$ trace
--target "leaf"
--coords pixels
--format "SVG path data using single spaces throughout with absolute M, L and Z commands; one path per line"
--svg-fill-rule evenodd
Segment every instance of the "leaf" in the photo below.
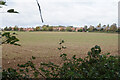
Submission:
M 10 9 L 6 12 L 11 13 L 20 13 L 16 11 L 13 10 L 15 9 Z
M 25 71 L 23 69 L 19 69 L 20 73 L 21 72 Z
M 63 43 L 64 43 L 64 40 L 60 41 Z
M 33 73 L 35 78 L 37 78 L 39 73 L 37 72 L 35 72 Z
M 77 59 L 77 61 L 84 61 L 82 60 L 84 59 L 81 58 Z
M 0 5 L 5 5 L 6 3 L 6 2 L 1 0 L 0 3 Z
M 29 71 L 27 67 L 26 70 L 27 74 Z
M 105 54 L 108 55 L 110 55 L 110 53 Z
M 60 55 L 60 57 L 67 56 L 67 54 L 64 54 L 64 53 Z
M 71 58 L 76 59 L 76 55 L 75 55 Z
M 61 48 L 58 48 L 58 50 L 61 50 Z
M 62 44 L 60 41 L 59 44 Z
M 64 49 L 66 49 L 66 47 L 64 46 L 61 47 Z
M 32 57 L 33 60 L 37 58 L 33 56 Z
M 91 54 L 91 52 L 88 52 L 89 57 Z

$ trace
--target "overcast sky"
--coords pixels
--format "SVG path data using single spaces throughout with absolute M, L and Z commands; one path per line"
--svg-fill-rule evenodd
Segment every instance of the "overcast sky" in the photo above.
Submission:
M 63 25 L 67 26 L 71 25 L 77 27 L 82 27 L 85 25 L 93 25 L 95 26 L 100 23 L 103 25 L 103 24 L 107 24 L 118 23 L 118 1 L 120 0 L 38 0 L 41 6 L 43 18 L 44 19 L 44 23 L 41 23 L 40 17 L 39 14 L 38 7 L 36 3 L 36 0 L 7 0 L 7 5 L 9 6 L 4 6 L 6 7 L 0 9 L 0 22 L 0 27 L 9 26 L 13 26 L 17 25 L 21 27 L 34 27 L 40 25 L 48 24 L 49 25 Z M 13 8 L 18 11 L 19 11 L 19 14 L 17 14 L 1 13 L 2 12 L 6 12 L 7 9 L 10 9 Z

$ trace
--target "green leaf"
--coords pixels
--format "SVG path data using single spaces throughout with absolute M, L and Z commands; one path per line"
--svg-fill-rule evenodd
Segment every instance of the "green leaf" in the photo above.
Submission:
M 35 78 L 37 78 L 39 73 L 37 72 L 35 72 L 33 73 Z
M 19 69 L 20 73 L 21 72 L 25 71 L 23 69 Z
M 5 5 L 6 3 L 6 2 L 1 0 L 0 3 L 0 5 Z
M 66 47 L 64 46 L 61 47 L 64 49 L 66 49 Z
M 76 59 L 76 55 L 75 55 L 71 58 Z
M 61 48 L 58 48 L 58 50 L 61 50 Z
M 110 55 L 110 53 L 105 54 L 108 55 Z
M 26 70 L 27 74 L 29 71 L 27 67 Z
M 33 60 L 37 58 L 33 56 L 32 57 Z
M 20 13 L 16 11 L 13 10 L 15 9 L 10 9 L 6 12 L 11 13 Z
M 64 43 L 64 40 L 60 41 L 63 43 Z

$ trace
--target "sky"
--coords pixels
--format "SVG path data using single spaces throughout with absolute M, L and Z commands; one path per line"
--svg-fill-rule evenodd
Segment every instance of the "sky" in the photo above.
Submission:
M 3 8 L 0 8 L 0 27 L 10 26 L 14 26 L 16 25 L 20 27 L 34 27 L 44 25 L 54 25 L 52 26 L 58 25 L 69 26 L 80 27 L 84 27 L 84 25 L 90 26 L 91 25 L 95 26 L 99 24 L 100 22 L 102 25 L 107 24 L 105 25 L 110 24 L 117 23 L 118 25 L 118 1 L 120 0 L 38 0 L 41 6 L 43 18 L 44 19 L 44 23 L 42 23 L 40 18 L 39 13 L 38 7 L 36 3 L 36 0 L 7 0 L 7 6 L 3 6 Z M 19 14 L 15 14 L 5 13 L 8 9 L 14 9 L 19 12 Z

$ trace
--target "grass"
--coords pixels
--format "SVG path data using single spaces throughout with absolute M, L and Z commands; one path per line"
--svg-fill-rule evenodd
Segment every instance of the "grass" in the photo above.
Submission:
M 18 34 L 18 36 L 17 36 L 20 40 L 21 47 L 12 45 L 3 45 L 3 56 L 2 54 L 3 60 L 3 68 L 12 67 L 16 65 L 18 63 L 22 63 L 28 60 L 29 60 L 30 57 L 33 56 L 37 57 L 36 62 L 37 63 L 42 61 L 46 62 L 51 61 L 58 63 L 59 63 L 60 59 L 59 57 L 60 53 L 58 49 L 57 48 L 59 47 L 59 43 L 58 45 L 60 39 L 64 39 L 65 40 L 65 44 L 63 45 L 67 46 L 67 49 L 63 51 L 65 52 L 63 53 L 67 53 L 69 56 L 70 57 L 75 54 L 76 55 L 79 57 L 84 57 L 89 50 L 94 46 L 97 45 L 101 46 L 102 50 L 102 53 L 106 53 L 109 52 L 113 54 L 111 55 L 117 55 L 118 53 L 118 34 L 96 33 L 72 32 L 17 32 Z

